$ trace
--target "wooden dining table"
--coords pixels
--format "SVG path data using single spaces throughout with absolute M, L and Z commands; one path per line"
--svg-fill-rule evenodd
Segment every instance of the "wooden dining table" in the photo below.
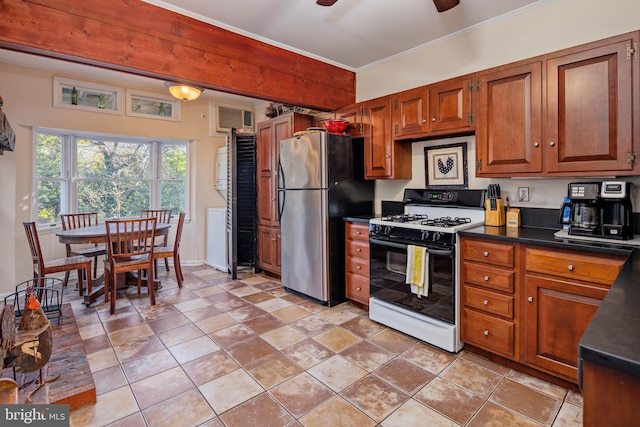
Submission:
M 103 223 L 96 225 L 74 229 L 62 230 L 56 233 L 60 243 L 67 244 L 106 244 L 108 241 L 107 226 Z M 84 304 L 88 306 L 95 302 L 105 292 L 104 285 L 104 275 L 92 280 L 92 292 L 84 294 Z M 163 223 L 156 223 L 156 236 L 163 236 L 168 234 L 170 230 L 171 224 Z M 132 284 L 137 284 L 137 277 L 131 274 L 126 274 L 126 280 L 121 280 L 117 281 L 122 285 L 116 289 L 122 289 Z M 153 279 L 155 289 L 159 288 L 161 284 L 159 279 Z M 143 284 L 147 286 L 147 280 L 143 278 Z

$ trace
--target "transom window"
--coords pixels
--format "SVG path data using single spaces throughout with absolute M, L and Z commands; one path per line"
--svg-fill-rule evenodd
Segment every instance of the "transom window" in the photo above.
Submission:
M 39 225 L 57 225 L 61 213 L 97 211 L 100 218 L 138 216 L 141 209 L 172 209 L 175 214 L 186 210 L 188 189 L 187 175 L 188 143 L 183 140 L 162 140 L 106 135 L 76 133 L 38 128 L 35 132 L 35 191 L 34 216 Z

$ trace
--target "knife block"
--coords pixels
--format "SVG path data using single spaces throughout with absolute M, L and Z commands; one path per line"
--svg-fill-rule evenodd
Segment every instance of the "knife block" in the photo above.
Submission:
M 505 226 L 505 208 L 502 199 L 496 199 L 496 210 L 491 210 L 491 200 L 485 200 L 485 225 L 496 226 Z

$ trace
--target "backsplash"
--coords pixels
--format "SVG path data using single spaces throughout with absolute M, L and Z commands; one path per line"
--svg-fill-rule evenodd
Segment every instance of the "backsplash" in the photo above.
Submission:
M 376 201 L 375 210 L 376 214 L 381 214 L 381 200 L 402 201 L 404 188 L 425 188 L 424 147 L 467 142 L 469 188 L 478 189 L 485 189 L 489 183 L 500 183 L 502 199 L 509 195 L 511 206 L 529 210 L 538 208 L 552 210 L 557 213 L 567 192 L 568 183 L 572 182 L 593 181 L 604 181 L 608 179 L 618 179 L 632 182 L 636 188 L 635 195 L 632 200 L 634 212 L 640 212 L 640 177 L 630 177 L 610 178 L 604 177 L 588 178 L 494 178 L 476 178 L 475 173 L 475 135 L 429 141 L 407 142 L 412 145 L 412 180 L 377 180 L 375 191 Z M 529 202 L 520 202 L 518 198 L 519 188 L 528 188 Z M 550 220 L 544 219 L 545 225 Z

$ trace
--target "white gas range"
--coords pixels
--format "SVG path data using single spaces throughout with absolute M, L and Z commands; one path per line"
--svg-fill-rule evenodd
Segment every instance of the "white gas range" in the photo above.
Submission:
M 406 189 L 404 195 L 404 214 L 371 219 L 369 228 L 370 252 L 370 285 L 369 318 L 451 352 L 457 352 L 463 347 L 459 335 L 460 309 L 459 256 L 457 233 L 463 229 L 483 224 L 485 215 L 484 208 L 485 190 L 428 190 Z M 406 283 L 407 275 L 407 264 L 416 248 L 426 248 L 424 287 L 417 293 L 411 285 Z

